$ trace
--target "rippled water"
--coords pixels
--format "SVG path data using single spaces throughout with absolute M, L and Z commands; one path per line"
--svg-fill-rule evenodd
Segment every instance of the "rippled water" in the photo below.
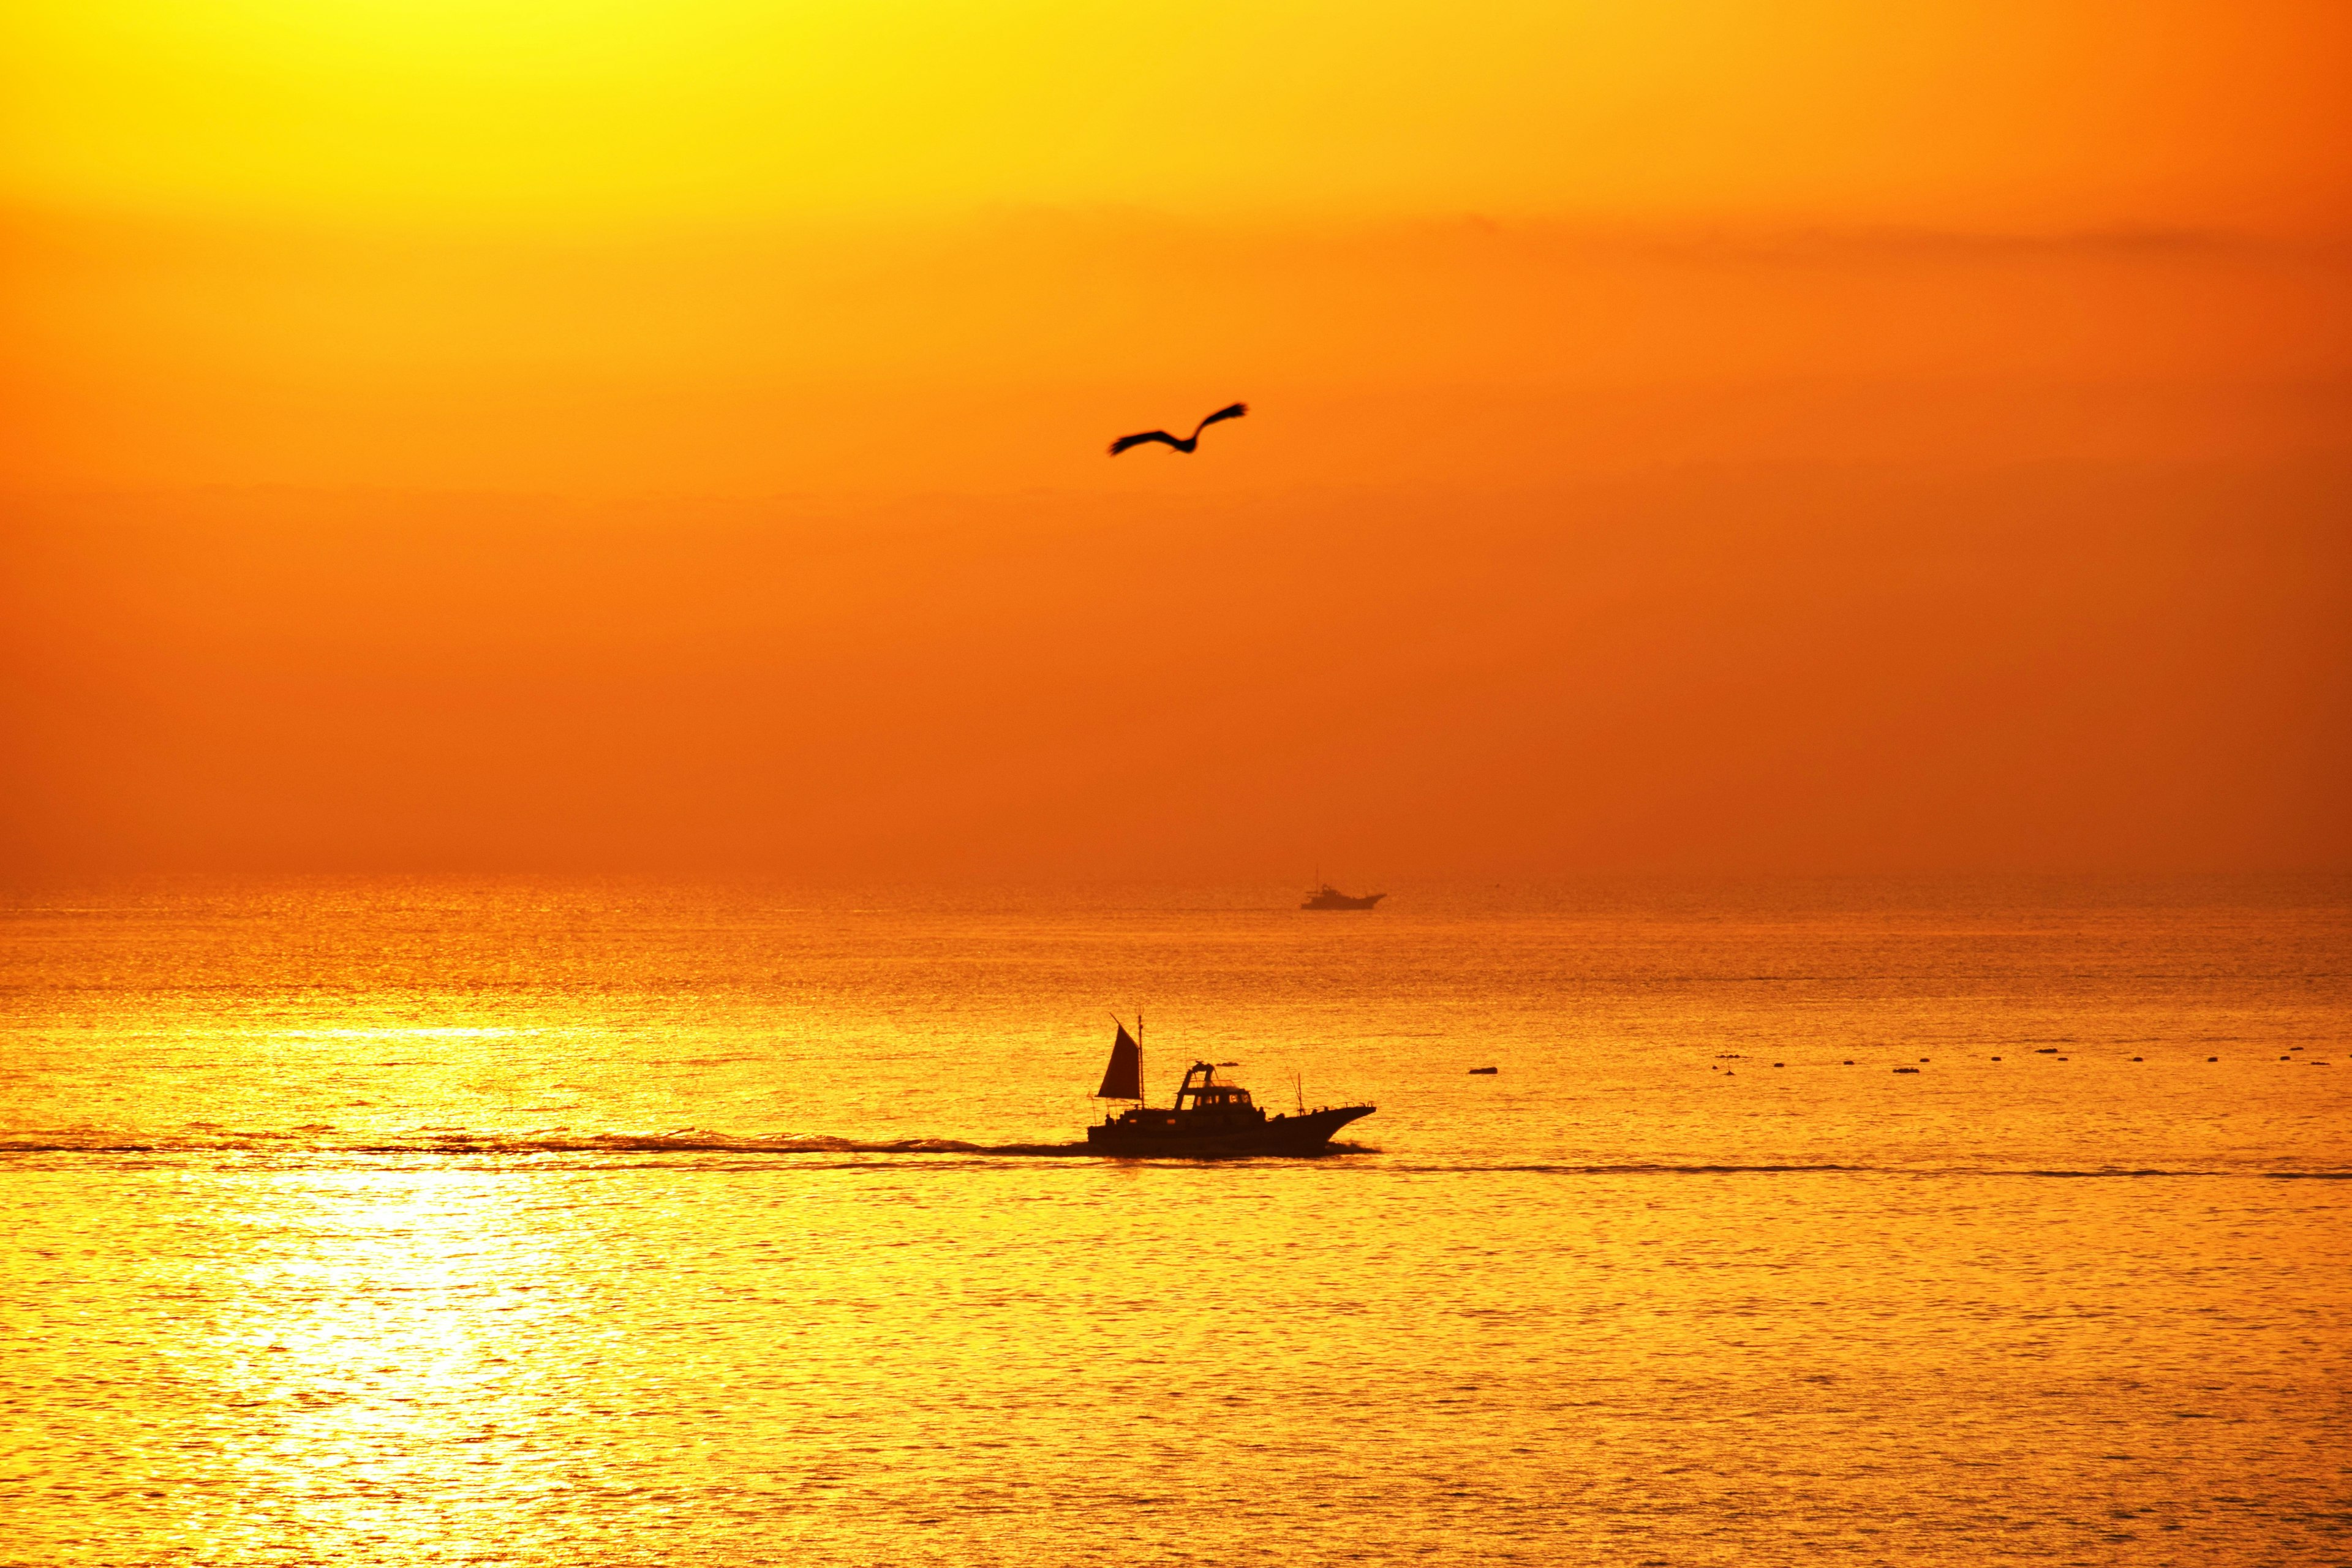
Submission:
M 2182 883 L 1757 884 L 1405 889 L 1374 915 L 1301 914 L 1285 889 L 891 894 L 438 881 L 17 892 L 1 903 L 0 1560 L 808 1563 L 2340 1563 L 2350 1557 L 2352 885 L 2343 880 Z M 1142 1009 L 1156 1096 L 1195 1058 L 1234 1061 L 1265 1102 L 1376 1100 L 1350 1151 L 1317 1160 L 1118 1163 L 1076 1154 L 1116 1011 Z

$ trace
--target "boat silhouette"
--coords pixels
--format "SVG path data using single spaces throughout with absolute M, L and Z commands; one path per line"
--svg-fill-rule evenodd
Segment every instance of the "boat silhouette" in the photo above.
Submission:
M 1358 897 L 1345 894 L 1328 883 L 1323 883 L 1307 895 L 1300 909 L 1310 910 L 1370 910 L 1388 895 L 1384 892 Z
M 1089 1148 L 1104 1153 L 1182 1157 L 1300 1154 L 1321 1152 L 1340 1128 L 1376 1110 L 1370 1104 L 1306 1110 L 1301 1096 L 1298 1112 L 1268 1115 L 1241 1085 L 1216 1080 L 1217 1065 L 1197 1060 L 1189 1068 L 1170 1109 L 1149 1107 L 1141 1089 L 1140 1017 L 1135 1037 L 1119 1025 L 1097 1099 L 1136 1100 L 1135 1106 L 1087 1129 Z

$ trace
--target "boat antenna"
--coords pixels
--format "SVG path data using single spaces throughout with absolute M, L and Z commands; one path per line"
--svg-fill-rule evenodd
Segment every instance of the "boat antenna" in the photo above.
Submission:
M 1297 1097 L 1297 1110 L 1299 1114 L 1304 1115 L 1303 1092 L 1303 1073 L 1297 1069 L 1294 1069 L 1295 1093 Z

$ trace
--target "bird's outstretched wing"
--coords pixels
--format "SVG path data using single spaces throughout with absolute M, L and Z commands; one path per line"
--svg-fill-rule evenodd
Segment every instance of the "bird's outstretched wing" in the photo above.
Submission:
M 1223 421 L 1245 416 L 1248 411 L 1246 403 L 1235 403 L 1208 416 L 1196 429 L 1195 436 L 1209 425 Z
M 1113 442 L 1108 448 L 1109 455 L 1116 456 L 1135 446 L 1157 441 L 1177 448 L 1180 445 L 1178 439 L 1163 430 L 1155 430 L 1125 436 Z

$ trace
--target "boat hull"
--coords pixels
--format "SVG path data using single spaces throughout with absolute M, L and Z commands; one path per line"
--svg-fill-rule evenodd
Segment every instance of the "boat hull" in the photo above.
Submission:
M 1311 897 L 1300 906 L 1304 910 L 1369 910 L 1373 909 L 1388 895 L 1384 893 L 1355 897 L 1328 891 Z
M 1183 1120 L 1121 1121 L 1093 1125 L 1087 1129 L 1088 1146 L 1097 1152 L 1126 1156 L 1214 1157 L 1303 1154 L 1322 1152 L 1339 1129 L 1374 1111 L 1375 1107 L 1368 1105 L 1326 1109 L 1297 1115 L 1277 1115 L 1253 1125 L 1216 1128 L 1186 1125 Z

